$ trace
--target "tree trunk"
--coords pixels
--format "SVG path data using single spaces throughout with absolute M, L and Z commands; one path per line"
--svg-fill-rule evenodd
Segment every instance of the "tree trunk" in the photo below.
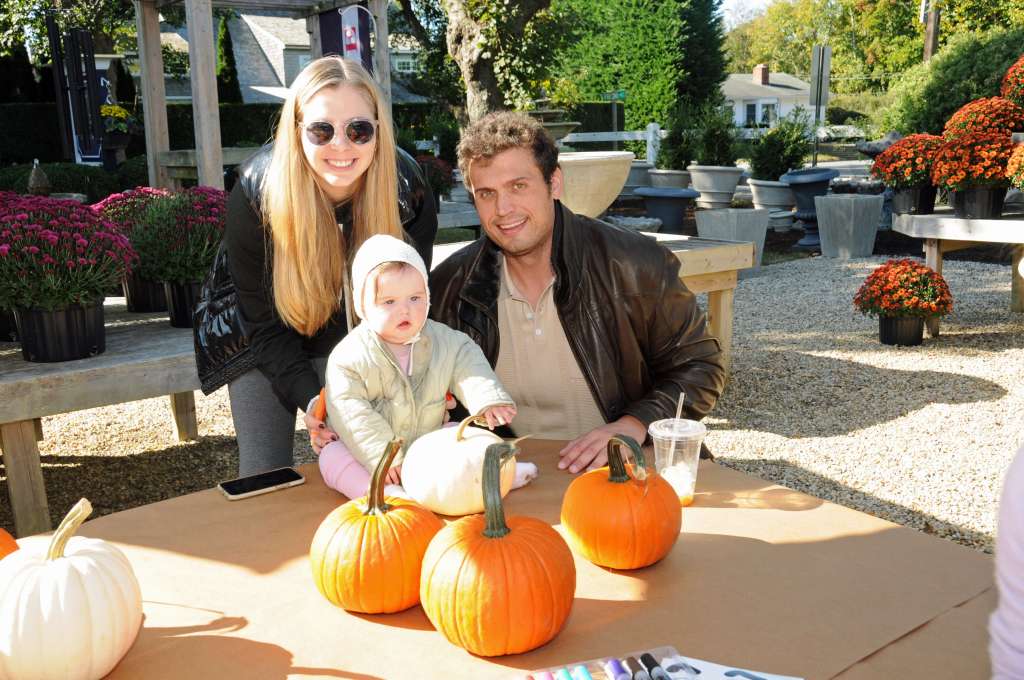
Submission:
M 505 109 L 504 100 L 499 90 L 491 56 L 483 57 L 484 50 L 481 46 L 481 28 L 469 14 L 464 0 L 443 0 L 443 7 L 448 18 L 447 33 L 447 41 L 448 51 L 459 67 L 466 88 L 467 112 L 470 122 L 474 122 L 491 111 Z

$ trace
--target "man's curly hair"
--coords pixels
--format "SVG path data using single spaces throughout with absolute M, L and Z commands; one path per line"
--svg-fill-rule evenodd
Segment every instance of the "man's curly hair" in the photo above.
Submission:
M 472 191 L 469 169 L 473 162 L 490 158 L 511 148 L 523 148 L 531 151 L 546 183 L 550 185 L 551 177 L 558 165 L 558 150 L 553 139 L 541 123 L 526 114 L 512 111 L 492 112 L 466 128 L 462 133 L 457 151 L 459 167 L 467 187 Z

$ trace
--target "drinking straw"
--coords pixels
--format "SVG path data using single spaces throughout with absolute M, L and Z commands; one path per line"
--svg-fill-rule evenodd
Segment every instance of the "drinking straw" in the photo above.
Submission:
M 675 419 L 678 420 L 681 418 L 682 411 L 685 395 L 686 394 L 681 390 L 677 404 L 677 408 L 675 416 Z

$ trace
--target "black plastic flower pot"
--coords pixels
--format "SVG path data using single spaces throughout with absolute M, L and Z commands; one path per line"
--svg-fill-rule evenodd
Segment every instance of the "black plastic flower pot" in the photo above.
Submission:
M 951 193 L 950 204 L 957 217 L 971 219 L 996 219 L 1002 216 L 1004 201 L 1007 191 L 1007 187 L 973 187 Z
M 901 316 L 897 317 L 879 316 L 879 338 L 881 343 L 886 345 L 917 346 L 922 344 L 923 338 L 924 318 L 914 316 Z
M 898 214 L 927 215 L 933 214 L 936 200 L 937 190 L 935 186 L 928 185 L 897 189 L 893 190 L 892 206 L 893 212 Z
M 126 274 L 122 282 L 123 293 L 126 299 L 127 311 L 135 313 L 164 312 L 168 309 L 164 285 L 144 278 L 134 273 Z
M 0 342 L 15 342 L 18 340 L 17 327 L 13 311 L 4 309 L 0 309 Z
M 75 360 L 102 354 L 105 350 L 104 308 L 102 299 L 89 305 L 72 305 L 62 309 L 51 311 L 36 308 L 15 310 L 23 356 L 26 361 L 46 363 Z
M 201 282 L 164 282 L 164 287 L 168 308 L 168 312 L 171 326 L 177 328 L 193 328 L 193 315 L 201 290 Z

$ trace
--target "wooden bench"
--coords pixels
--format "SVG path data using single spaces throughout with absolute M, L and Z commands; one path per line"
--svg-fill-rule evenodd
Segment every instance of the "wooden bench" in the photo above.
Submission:
M 193 349 L 192 330 L 171 328 L 165 314 L 127 314 L 122 298 L 108 298 L 106 304 L 106 351 L 99 356 L 76 361 L 56 363 L 30 363 L 23 360 L 19 346 L 14 343 L 0 343 L 0 439 L 16 533 L 23 536 L 50 530 L 51 525 L 37 442 L 43 439 L 41 417 L 125 402 L 169 395 L 174 425 L 179 441 L 198 438 L 193 391 L 199 387 Z
M 1000 243 L 1012 246 L 1011 289 L 1010 310 L 1014 312 L 1024 312 L 1024 272 L 1022 260 L 1024 256 L 1024 214 L 1008 214 L 999 219 L 967 219 L 957 218 L 950 209 L 939 208 L 933 215 L 919 215 L 897 214 L 893 216 L 893 230 L 908 236 L 925 239 L 923 249 L 927 265 L 941 274 L 944 253 L 982 245 Z M 926 319 L 926 326 L 931 336 L 936 337 L 939 333 L 939 316 Z

